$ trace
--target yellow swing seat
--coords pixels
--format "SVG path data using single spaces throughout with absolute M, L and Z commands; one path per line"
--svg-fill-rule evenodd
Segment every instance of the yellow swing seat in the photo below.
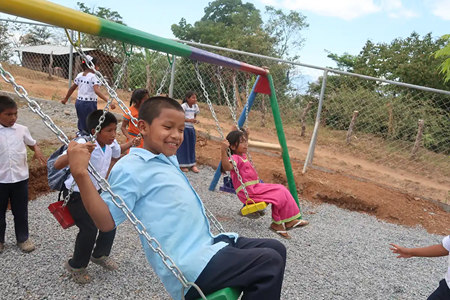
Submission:
M 241 293 L 241 291 L 239 289 L 235 288 L 225 288 L 221 290 L 220 290 L 206 296 L 207 299 L 210 300 L 237 300 L 239 297 Z M 198 300 L 202 300 L 200 297 Z
M 241 209 L 241 213 L 243 216 L 260 211 L 261 211 L 267 208 L 268 204 L 265 202 L 259 202 L 257 203 L 252 200 L 253 199 L 248 199 L 246 205 Z M 252 204 L 248 204 L 249 201 L 253 202 Z

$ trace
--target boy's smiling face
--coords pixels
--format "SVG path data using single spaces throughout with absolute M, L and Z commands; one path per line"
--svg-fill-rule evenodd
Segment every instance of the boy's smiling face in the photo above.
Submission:
M 167 156 L 175 155 L 183 140 L 183 134 L 185 126 L 185 116 L 184 112 L 169 108 L 163 108 L 159 116 L 152 121 L 152 125 L 143 120 L 139 120 L 138 126 L 139 130 L 143 137 L 144 141 L 144 148 L 152 153 L 157 155 L 162 153 Z

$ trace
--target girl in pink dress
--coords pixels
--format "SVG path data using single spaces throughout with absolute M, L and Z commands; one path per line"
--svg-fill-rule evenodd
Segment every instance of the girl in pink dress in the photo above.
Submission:
M 240 201 L 245 204 L 247 200 L 245 193 L 231 162 L 226 154 L 229 147 L 231 151 L 233 160 L 236 162 L 237 168 L 250 198 L 255 202 L 264 202 L 272 204 L 272 224 L 269 228 L 284 238 L 291 239 L 287 231 L 296 228 L 310 224 L 305 220 L 300 220 L 301 214 L 296 202 L 286 187 L 280 184 L 275 184 L 261 183 L 256 172 L 246 154 L 248 149 L 248 134 L 242 128 L 241 131 L 235 130 L 229 133 L 222 145 L 221 150 L 221 158 L 222 166 L 224 171 L 229 171 L 232 179 L 233 185 Z

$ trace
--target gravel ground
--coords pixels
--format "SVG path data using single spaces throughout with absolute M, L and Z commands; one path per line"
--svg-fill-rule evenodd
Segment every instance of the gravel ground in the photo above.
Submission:
M 368 215 L 344 210 L 331 205 L 311 206 L 310 202 L 303 202 L 302 207 L 311 224 L 305 228 L 292 231 L 290 241 L 280 239 L 288 248 L 288 259 L 281 299 L 425 299 L 436 287 L 446 270 L 446 258 L 397 260 L 389 251 L 389 243 L 394 242 L 407 246 L 423 246 L 440 242 L 443 237 L 429 234 L 422 228 L 408 228 L 382 222 Z M 37 247 L 36 251 L 29 254 L 22 254 L 14 244 L 13 219 L 11 213 L 7 212 L 7 239 L 5 252 L 0 255 L 0 274 L 1 280 L 0 299 L 171 299 L 146 261 L 136 232 L 127 222 L 118 229 L 112 255 L 118 262 L 121 270 L 114 272 L 106 272 L 96 265 L 89 265 L 89 271 L 94 279 L 91 284 L 80 286 L 72 282 L 63 268 L 64 261 L 71 256 L 77 229 L 73 228 L 63 230 L 47 209 L 48 205 L 56 200 L 57 195 L 53 193 L 31 202 L 29 207 L 30 233 Z M 210 167 L 203 167 L 200 174 L 189 173 L 189 178 L 204 202 L 222 223 L 226 230 L 235 231 L 246 237 L 279 238 L 268 229 L 270 222 L 270 213 L 256 221 L 237 216 L 240 203 L 234 195 L 217 192 L 212 193 L 207 190 L 214 171 Z M 42 122 L 36 121 L 21 109 L 19 122 L 28 126 L 36 138 L 49 138 L 49 132 L 44 132 Z M 63 113 L 68 107 L 50 109 L 49 113 L 70 121 L 74 118 Z

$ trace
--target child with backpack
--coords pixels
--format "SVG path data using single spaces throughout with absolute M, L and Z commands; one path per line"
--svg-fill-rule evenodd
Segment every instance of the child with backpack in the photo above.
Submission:
M 16 123 L 18 115 L 18 108 L 16 103 L 12 98 L 5 96 L 0 96 L 0 254 L 4 249 L 6 226 L 6 212 L 9 199 L 11 206 L 11 210 L 14 216 L 15 233 L 18 246 L 22 251 L 27 253 L 32 251 L 36 248 L 29 237 L 28 216 L 28 186 L 29 172 L 27 162 L 27 153 L 26 146 L 34 152 L 33 159 L 36 159 L 42 163 L 46 161 L 37 143 L 32 137 L 27 127 Z
M 62 104 L 66 104 L 68 100 L 75 90 L 78 88 L 78 95 L 75 104 L 78 120 L 78 135 L 89 135 L 89 130 L 86 123 L 86 119 L 88 115 L 97 109 L 97 97 L 100 97 L 103 101 L 108 102 L 108 97 L 101 92 L 100 89 L 101 84 L 94 71 L 89 68 L 86 61 L 83 60 L 81 65 L 83 72 L 79 73 L 74 80 L 74 84 L 70 87 L 65 97 L 61 102 Z M 99 62 L 98 58 L 87 55 L 87 59 L 94 65 L 96 70 L 99 70 Z M 115 104 L 111 102 L 110 108 L 115 110 Z
M 71 275 L 74 281 L 81 284 L 90 282 L 91 278 L 86 270 L 89 260 L 109 270 L 117 270 L 117 265 L 114 260 L 109 257 L 114 239 L 115 235 L 115 230 L 98 233 L 98 229 L 86 210 L 83 204 L 82 195 L 77 185 L 75 185 L 69 201 L 66 206 L 79 230 L 75 243 L 75 249 L 72 258 L 65 263 L 65 268 Z M 130 148 L 135 140 L 119 145 L 115 139 L 117 126 L 117 119 L 112 113 L 107 112 L 103 123 L 94 143 L 88 143 L 88 141 L 82 138 L 78 138 L 77 142 L 85 145 L 91 154 L 91 163 L 103 178 L 106 176 L 113 158 L 115 159 L 120 158 L 121 154 Z M 88 115 L 86 122 L 90 133 L 95 134 L 95 129 L 99 123 L 99 118 L 103 115 L 103 110 L 97 110 Z M 69 162 L 66 150 L 54 163 L 54 169 L 62 169 L 68 166 Z M 74 181 L 73 176 L 70 174 L 64 183 L 63 190 L 63 195 L 64 199 L 68 195 Z M 98 194 L 100 191 L 100 187 L 95 179 L 91 177 L 92 182 Z
M 182 272 L 188 282 L 194 282 L 206 295 L 227 287 L 238 287 L 244 293 L 243 300 L 276 300 L 280 298 L 286 259 L 286 249 L 283 244 L 276 240 L 239 237 L 237 233 L 224 233 L 217 236 L 212 235 L 202 202 L 179 166 L 175 155 L 182 142 L 185 125 L 185 114 L 180 104 L 175 99 L 160 97 L 152 97 L 140 106 L 138 128 L 144 140 L 144 148 L 131 148 L 130 153 L 117 162 L 112 169 L 108 180 L 113 192 L 121 197 L 127 206 L 147 229 L 149 235 L 157 240 L 165 254 L 169 256 Z M 127 219 L 123 211 L 114 204 L 110 194 L 106 192 L 99 195 L 88 174 L 87 167 L 91 156 L 87 145 L 74 142 L 69 143 L 68 154 L 69 164 L 80 191 L 86 209 L 99 229 L 105 233 L 113 230 Z M 173 299 L 182 299 L 182 285 L 166 266 L 158 254 L 152 251 L 145 239 L 141 236 L 141 241 L 147 259 Z M 186 300 L 199 299 L 199 293 L 192 287 L 184 292 Z

